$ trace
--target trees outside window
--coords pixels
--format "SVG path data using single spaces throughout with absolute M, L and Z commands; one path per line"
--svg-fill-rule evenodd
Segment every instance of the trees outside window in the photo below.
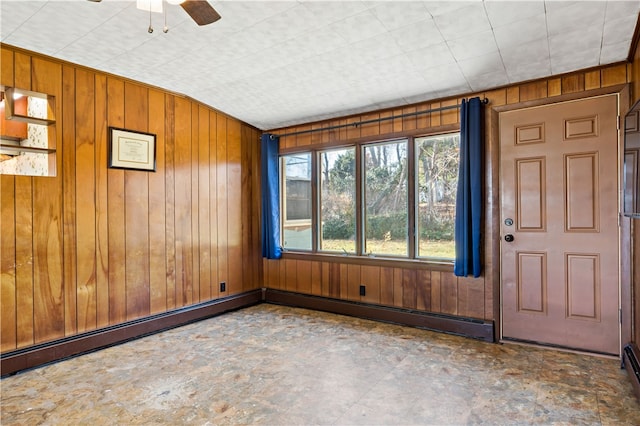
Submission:
M 358 143 L 349 146 L 283 155 L 281 166 L 283 246 L 286 250 L 337 253 L 348 255 L 412 258 L 439 261 L 450 261 L 455 257 L 454 234 L 455 203 L 459 157 L 459 133 L 420 137 L 412 137 L 390 141 Z
M 356 253 L 356 184 L 355 173 L 356 169 L 355 148 L 348 148 L 323 151 L 319 153 L 320 207 L 320 227 L 319 250 L 346 253 Z
M 393 142 L 365 145 L 363 149 L 364 192 L 364 227 L 365 231 L 364 252 L 369 255 L 408 256 L 408 183 L 407 140 Z
M 459 152 L 459 134 L 448 134 L 415 139 L 417 168 L 416 181 L 417 250 L 417 257 L 430 257 L 446 259 L 451 259 L 455 258 L 454 235 L 455 206 L 458 174 Z

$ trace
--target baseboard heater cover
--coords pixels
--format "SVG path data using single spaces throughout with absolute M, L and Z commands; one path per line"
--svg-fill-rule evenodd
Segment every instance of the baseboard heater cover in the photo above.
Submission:
M 383 306 L 303 294 L 270 289 L 265 290 L 265 302 L 270 303 L 316 310 L 403 325 L 410 326 L 469 337 L 489 342 L 494 342 L 494 323 L 489 321 L 430 313 L 421 311 Z
M 629 343 L 624 347 L 623 352 L 623 358 L 622 362 L 624 367 L 627 371 L 635 392 L 637 398 L 640 400 L 640 367 L 639 358 L 640 352 L 637 347 L 635 343 Z
M 260 303 L 263 301 L 263 289 L 258 289 L 244 293 L 189 306 L 171 311 L 142 318 L 84 333 L 35 345 L 5 353 L 0 356 L 0 372 L 2 377 L 21 371 L 122 343 L 159 332 Z

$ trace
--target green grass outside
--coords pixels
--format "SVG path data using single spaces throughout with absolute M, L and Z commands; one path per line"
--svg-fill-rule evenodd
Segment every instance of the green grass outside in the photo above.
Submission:
M 455 258 L 455 247 L 453 241 L 419 241 L 420 257 L 431 257 L 449 259 Z M 407 256 L 407 245 L 406 241 L 390 240 L 373 240 L 369 239 L 367 246 L 367 251 L 377 255 Z M 355 242 L 348 240 L 323 240 L 323 251 L 331 251 L 342 252 L 343 247 L 347 252 L 354 252 Z

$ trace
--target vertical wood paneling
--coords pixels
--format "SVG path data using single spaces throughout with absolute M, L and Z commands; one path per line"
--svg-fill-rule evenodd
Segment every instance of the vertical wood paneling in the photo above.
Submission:
M 284 269 L 285 283 L 285 287 L 282 289 L 289 291 L 297 291 L 297 262 L 292 259 L 285 259 L 284 263 L 285 271 Z
M 108 246 L 109 254 L 109 310 L 110 322 L 113 324 L 122 322 L 126 320 L 126 292 L 125 259 L 127 254 L 125 247 L 125 226 L 124 171 L 110 168 L 107 172 L 108 200 L 109 198 L 108 210 L 109 242 Z M 107 95 L 108 103 L 107 118 L 109 126 L 124 128 L 124 81 L 113 77 L 107 77 Z
M 441 312 L 441 277 L 442 273 L 439 271 L 431 271 L 430 277 L 431 283 L 431 310 L 434 312 Z
M 94 105 L 95 77 L 93 73 L 78 68 L 75 75 L 76 86 L 75 101 L 75 142 L 76 162 L 75 166 L 76 178 L 76 223 L 77 231 L 76 235 L 77 283 L 77 326 L 78 332 L 94 329 L 97 325 L 96 258 L 96 207 L 94 202 L 95 198 L 95 109 Z
M 192 263 L 191 268 L 192 273 L 191 278 L 192 297 L 189 303 L 196 303 L 200 301 L 200 249 L 199 216 L 205 212 L 200 212 L 199 205 L 200 195 L 199 184 L 199 130 L 199 106 L 193 103 L 191 105 L 191 132 L 190 136 L 191 144 L 191 183 L 189 187 L 191 191 L 191 221 L 190 219 L 192 244 L 187 248 L 191 252 L 191 259 Z
M 583 73 L 579 73 L 568 76 L 562 78 L 562 93 L 572 93 L 582 91 L 584 90 L 585 82 L 584 75 Z
M 242 199 L 242 188 L 241 159 L 242 155 L 241 136 L 241 127 L 239 122 L 234 120 L 227 120 L 227 190 L 230 195 L 227 199 L 227 223 L 228 237 L 227 241 L 228 267 L 228 274 L 229 278 L 228 289 L 231 293 L 241 293 L 243 286 L 243 263 L 236 260 L 243 259 L 242 244 L 242 228 L 243 224 Z
M 374 122 L 361 125 L 360 133 L 361 131 L 361 137 L 377 136 L 380 135 L 380 121 L 374 121 Z M 372 113 L 361 116 L 361 121 L 377 120 L 381 117 L 379 113 Z
M 5 351 L 15 349 L 17 345 L 16 300 L 16 272 L 15 221 L 15 180 L 14 176 L 0 175 L 0 230 L 0 267 L 0 307 L 2 314 L 0 325 L 0 350 Z M 7 56 L 3 55 L 3 59 Z
M 252 172 L 253 180 L 251 186 L 252 195 L 251 204 L 248 208 L 250 214 L 252 218 L 252 237 L 250 247 L 253 253 L 252 262 L 253 266 L 253 273 L 252 282 L 253 288 L 260 288 L 261 286 L 264 269 L 262 265 L 259 261 L 261 257 L 261 213 L 262 209 L 261 194 L 261 148 L 259 143 L 260 135 L 257 129 L 252 129 L 249 142 L 252 148 L 252 161 L 250 167 Z
M 63 277 L 63 243 L 62 239 L 63 227 L 61 192 L 62 188 L 62 180 L 57 176 L 46 178 L 33 178 L 33 211 L 34 215 L 33 226 L 33 287 L 34 316 L 33 323 L 35 342 L 41 342 L 65 336 Z M 55 107 L 58 111 L 62 106 L 61 98 L 62 92 L 62 66 L 58 63 L 38 58 L 32 58 L 32 90 L 55 95 Z M 55 125 L 48 130 L 55 133 L 53 140 L 59 140 L 62 136 L 61 130 Z M 61 169 L 61 157 L 56 156 L 56 170 Z
M 1 84 L 55 95 L 56 125 L 49 127 L 52 146 L 58 149 L 53 167 L 58 173 L 54 178 L 0 176 L 1 266 L 1 350 L 5 352 L 37 343 L 102 327 L 218 297 L 218 273 L 226 280 L 229 276 L 229 253 L 241 261 L 234 262 L 231 273 L 233 292 L 262 286 L 262 266 L 243 264 L 259 260 L 259 189 L 259 159 L 258 131 L 195 102 L 116 77 L 5 47 L 1 46 Z M 108 168 L 108 126 L 156 134 L 156 173 Z M 286 283 L 281 262 L 273 262 L 270 269 L 279 273 L 272 279 Z M 307 282 L 311 283 L 321 264 L 309 265 Z
M 17 213 L 15 219 L 15 267 L 17 314 L 17 347 L 27 346 L 34 343 L 34 285 L 33 278 L 34 274 L 33 263 L 33 224 L 32 177 L 15 176 L 15 208 Z
M 198 108 L 198 171 L 198 179 L 199 183 L 198 188 L 198 231 L 197 235 L 199 252 L 199 260 L 198 264 L 199 268 L 199 300 L 208 300 L 211 296 L 211 236 L 210 223 L 211 219 L 210 208 L 210 174 L 209 111 L 202 106 Z
M 0 51 L 0 84 L 7 86 L 15 86 L 14 77 L 14 52 L 4 49 L 0 50 Z
M 361 283 L 361 266 L 356 264 L 349 264 L 347 267 L 347 299 L 350 300 L 358 301 L 362 298 L 359 294 L 359 287 Z
M 393 268 L 387 267 L 382 267 L 380 271 L 380 303 L 384 305 L 390 306 L 394 306 L 394 272 Z
M 296 263 L 296 283 L 297 281 L 296 291 L 301 293 L 308 294 L 312 294 L 312 276 L 311 263 L 310 261 L 298 260 Z
M 416 270 L 406 269 L 402 269 L 402 306 L 406 308 L 412 309 L 416 309 L 417 305 L 416 273 Z
M 561 94 L 562 94 L 562 79 L 558 78 L 554 78 L 556 79 L 551 79 L 548 81 L 547 90 L 547 96 L 550 97 L 557 96 Z
M 440 312 L 448 314 L 455 315 L 458 313 L 458 282 L 456 277 L 450 272 L 443 272 L 441 275 L 441 310 Z
M 626 64 L 621 64 L 616 66 L 610 67 L 606 67 L 601 70 L 601 87 L 606 87 L 614 85 L 623 84 L 627 82 L 627 69 Z
M 176 97 L 174 101 L 175 115 L 175 148 L 174 152 L 175 188 L 175 247 L 176 269 L 176 307 L 181 307 L 192 303 L 193 299 L 192 287 L 193 281 L 193 265 L 191 248 L 192 244 L 191 210 L 192 206 L 191 198 L 192 194 L 190 189 L 192 181 L 191 176 L 192 171 L 191 164 L 192 159 L 191 148 L 191 105 L 187 100 Z
M 15 223 L 16 249 L 15 253 L 16 271 L 17 329 L 17 347 L 27 346 L 34 343 L 34 285 L 33 278 L 34 274 L 33 263 L 34 259 L 33 250 L 33 218 L 32 177 L 15 176 L 15 206 L 16 210 Z M 14 56 L 14 67 L 15 79 L 14 83 L 16 87 L 31 90 L 31 58 L 27 55 L 17 52 Z
M 125 264 L 126 274 L 126 316 L 128 320 L 138 318 L 149 314 L 149 235 L 148 172 L 133 170 L 126 170 L 124 175 L 125 191 L 125 249 L 127 254 Z M 148 89 L 137 84 L 125 83 L 125 128 L 135 131 L 147 132 L 148 127 Z
M 252 288 L 254 270 L 257 265 L 257 261 L 253 258 L 253 253 L 251 249 L 251 245 L 253 221 L 251 209 L 252 185 L 253 174 L 251 169 L 252 153 L 251 146 L 249 142 L 250 136 L 250 130 L 247 126 L 241 125 L 241 163 L 240 167 L 241 185 L 241 216 L 240 220 L 241 236 L 241 250 L 244 261 L 244 265 L 241 271 L 241 277 L 240 288 L 242 292 Z M 244 169 L 247 173 L 241 173 Z
M 219 282 L 225 282 L 229 281 L 228 264 L 228 203 L 227 170 L 226 162 L 227 160 L 227 118 L 221 115 L 217 115 L 217 153 L 216 157 L 217 187 L 217 212 L 218 246 L 218 260 Z M 227 285 L 227 292 L 221 294 L 227 295 L 229 290 Z
M 485 315 L 484 308 L 484 281 L 482 278 L 464 277 L 458 279 L 458 300 L 458 314 L 462 316 L 475 318 L 484 319 Z
M 58 145 L 62 151 L 58 155 L 62 157 L 62 181 L 63 189 L 62 193 L 63 211 L 63 277 L 65 285 L 65 334 L 73 334 L 77 332 L 77 302 L 76 279 L 77 275 L 76 264 L 76 172 L 75 125 L 76 121 L 75 110 L 75 69 L 70 66 L 63 66 L 63 88 L 62 97 L 63 107 L 61 119 L 63 138 Z
M 107 170 L 108 156 L 107 103 L 107 80 L 105 75 L 95 74 L 95 115 L 95 165 L 95 204 L 96 226 L 96 301 L 97 307 L 96 319 L 97 327 L 104 327 L 109 325 L 109 311 L 108 254 L 108 183 Z
M 319 296 L 323 295 L 323 262 L 313 261 L 311 264 L 311 294 Z
M 176 228 L 175 215 L 176 211 L 175 198 L 176 187 L 175 182 L 175 97 L 171 95 L 165 95 L 165 143 L 164 147 L 165 153 L 165 233 L 166 239 L 165 243 L 166 263 L 166 301 L 167 309 L 172 309 L 176 307 L 176 287 L 177 279 L 176 274 L 177 270 L 176 259 Z
M 362 302 L 379 304 L 381 299 L 380 286 L 380 266 L 362 266 L 361 271 L 361 283 L 366 286 L 365 296 L 361 298 Z
M 219 277 L 219 252 L 218 229 L 218 196 L 217 191 L 218 187 L 217 182 L 217 155 L 218 135 L 217 128 L 218 120 L 216 112 L 210 112 L 209 117 L 209 180 L 209 222 L 211 247 L 210 258 L 210 269 L 211 283 L 210 296 L 214 298 L 219 296 L 219 283 L 221 280 Z
M 416 289 L 416 298 L 417 296 L 416 308 L 419 310 L 424 310 L 429 311 L 431 308 L 431 275 L 429 270 L 417 270 L 416 273 L 416 278 L 417 282 Z
M 167 309 L 167 257 L 166 248 L 167 244 L 166 231 L 166 196 L 165 187 L 167 171 L 165 157 L 166 140 L 165 135 L 165 97 L 163 93 L 157 90 L 149 90 L 149 103 L 148 114 L 149 132 L 156 135 L 156 172 L 149 174 L 149 257 L 150 272 L 149 279 L 149 290 L 150 304 L 149 309 L 151 314 L 162 312 Z
M 403 269 L 399 268 L 393 268 L 393 305 L 397 307 L 403 307 Z
M 340 283 L 341 265 L 337 263 L 329 263 L 329 284 L 328 295 L 329 297 L 338 298 L 340 297 Z

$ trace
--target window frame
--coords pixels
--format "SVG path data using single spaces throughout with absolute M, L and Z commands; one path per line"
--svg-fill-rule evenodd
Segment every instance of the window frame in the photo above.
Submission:
M 460 133 L 459 125 L 448 125 L 432 129 L 428 132 L 414 133 L 401 132 L 384 137 L 359 138 L 353 141 L 344 141 L 281 149 L 279 154 L 279 158 L 295 154 L 309 154 L 311 158 L 311 167 L 312 203 L 311 207 L 312 221 L 312 250 L 292 249 L 284 248 L 284 235 L 281 231 L 281 242 L 284 258 L 291 258 L 308 259 L 314 257 L 321 259 L 344 259 L 348 262 L 356 261 L 359 263 L 372 261 L 378 264 L 401 264 L 410 263 L 418 265 L 430 265 L 429 268 L 442 266 L 446 271 L 453 267 L 454 259 L 424 256 L 418 256 L 418 242 L 417 225 L 418 207 L 416 203 L 416 183 L 417 166 L 416 139 L 443 135 L 456 134 Z M 364 230 L 364 147 L 377 144 L 392 143 L 406 140 L 407 146 L 407 211 L 408 217 L 407 236 L 408 250 L 406 256 L 380 255 L 369 255 L 364 252 L 365 239 Z M 319 222 L 320 212 L 320 186 L 319 165 L 321 152 L 355 148 L 355 182 L 356 212 L 355 216 L 356 230 L 355 253 L 342 253 L 334 251 L 319 250 L 321 226 Z M 280 205 L 282 209 L 286 194 L 282 189 L 281 181 L 281 196 Z M 281 170 L 280 177 L 284 176 Z M 284 164 L 280 161 L 280 167 Z

